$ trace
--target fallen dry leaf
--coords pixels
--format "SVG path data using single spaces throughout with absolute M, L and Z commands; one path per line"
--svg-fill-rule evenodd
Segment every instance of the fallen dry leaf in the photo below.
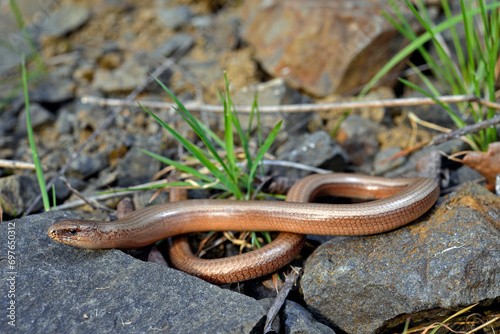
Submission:
M 485 187 L 493 193 L 495 189 L 496 177 L 500 172 L 500 142 L 495 142 L 489 144 L 487 152 L 475 152 L 477 151 L 466 152 L 462 160 L 457 160 L 462 162 L 465 165 L 476 170 L 484 176 L 487 182 Z M 464 152 L 454 154 L 454 156 L 458 155 L 462 155 Z

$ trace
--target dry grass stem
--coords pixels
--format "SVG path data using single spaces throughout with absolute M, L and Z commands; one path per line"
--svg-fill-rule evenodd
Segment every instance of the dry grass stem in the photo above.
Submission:
M 490 119 L 472 124 L 445 134 L 440 135 L 435 137 L 429 144 L 429 146 L 437 145 L 455 138 L 461 137 L 467 134 L 473 133 L 496 125 L 500 122 L 500 115 L 496 115 Z
M 325 110 L 339 110 L 365 108 L 396 107 L 407 106 L 431 105 L 437 104 L 436 100 L 440 102 L 445 103 L 475 102 L 490 108 L 500 110 L 500 104 L 494 103 L 477 97 L 473 95 L 448 95 L 439 97 L 435 100 L 427 97 L 418 97 L 389 99 L 369 101 L 353 101 L 333 103 L 304 104 L 272 106 L 259 106 L 259 113 L 280 113 L 285 112 L 289 113 L 298 112 L 311 112 Z M 173 103 L 158 101 L 149 101 L 145 100 L 137 101 L 132 101 L 129 99 L 112 99 L 93 96 L 84 96 L 80 99 L 82 103 L 107 107 L 137 107 L 140 102 L 145 108 L 156 109 L 167 109 L 177 106 Z M 183 104 L 189 111 L 202 111 L 222 113 L 225 107 L 217 105 L 201 104 L 196 101 L 188 101 Z M 251 113 L 252 107 L 250 106 L 234 106 L 238 113 Z
M 22 161 L 8 160 L 4 159 L 0 159 L 0 168 L 22 169 L 35 170 L 35 164 Z
M 302 271 L 302 268 L 296 267 L 291 266 L 292 271 L 289 275 L 285 275 L 285 282 L 282 288 L 279 292 L 273 304 L 268 311 L 267 316 L 266 322 L 264 328 L 264 333 L 271 331 L 271 326 L 273 321 L 277 315 L 279 311 L 283 305 L 289 293 L 295 284 L 300 275 Z

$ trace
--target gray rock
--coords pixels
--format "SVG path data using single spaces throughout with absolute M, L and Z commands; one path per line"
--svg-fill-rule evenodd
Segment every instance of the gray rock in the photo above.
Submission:
M 76 159 L 72 161 L 68 169 L 68 173 L 75 174 L 84 179 L 85 179 L 96 174 L 108 166 L 108 154 L 105 152 L 101 152 L 93 155 L 83 153 L 79 155 Z
M 275 333 L 280 333 L 281 325 L 281 315 L 280 317 L 281 312 L 279 312 L 275 317 L 271 324 L 272 325 L 268 328 L 268 332 Z M 259 303 L 264 309 L 269 310 L 272 306 L 274 302 L 274 298 L 272 297 L 267 297 L 269 298 L 264 298 L 262 299 L 258 298 Z
M 292 301 L 288 300 L 285 303 L 285 307 L 283 311 L 283 318 L 285 330 L 286 333 L 293 334 L 306 333 L 311 334 L 315 333 L 330 334 L 335 334 L 334 330 L 327 326 L 317 321 L 313 316 L 307 309 L 296 303 Z
M 53 122 L 55 118 L 54 114 L 49 111 L 39 104 L 37 103 L 31 103 L 30 106 L 30 111 L 31 127 L 34 129 L 43 125 Z M 18 120 L 18 130 L 23 131 L 23 132 L 27 130 L 26 116 L 26 109 L 24 108 L 20 114 Z
M 14 217 L 19 215 L 26 210 L 28 203 L 38 195 L 40 191 L 37 178 L 35 175 L 19 175 L 17 174 L 0 178 L 0 202 L 4 212 L 9 215 Z M 41 201 L 35 210 L 39 210 L 42 206 Z
M 16 34 L 20 38 L 14 37 L 20 40 L 24 39 L 17 23 L 15 15 L 10 5 L 4 3 L 0 9 L 0 30 L 2 33 L 3 40 L 7 39 L 11 43 L 12 34 Z M 39 3 L 34 3 L 29 0 L 19 0 L 14 4 L 16 4 L 25 19 L 28 23 L 32 17 L 41 9 Z M 8 48 L 12 46 L 16 49 L 16 45 L 11 44 Z
M 212 60 L 201 61 L 187 57 L 183 57 L 179 60 L 179 64 L 194 78 L 192 80 L 198 81 L 201 85 L 207 86 L 211 84 L 216 80 L 222 77 L 223 72 L 220 67 L 217 60 L 210 59 Z
M 152 53 L 153 58 L 157 59 L 161 59 L 169 57 L 173 55 L 177 50 L 183 48 L 190 49 L 194 44 L 194 38 L 192 35 L 185 33 L 176 33 L 162 44 L 155 49 Z
M 48 15 L 41 25 L 41 30 L 42 36 L 57 37 L 63 36 L 78 29 L 86 23 L 91 18 L 91 13 L 89 9 L 85 7 L 70 4 L 68 5 L 62 6 L 50 15 Z
M 159 21 L 169 28 L 176 29 L 188 24 L 190 20 L 192 15 L 190 7 L 186 5 L 182 5 L 171 8 L 160 8 L 157 10 L 157 14 Z
M 99 106 L 94 106 L 83 103 L 79 101 L 75 104 L 76 113 L 74 117 L 76 121 L 73 122 L 73 130 L 77 138 L 79 133 L 83 132 L 89 129 L 93 131 L 97 129 L 107 118 L 109 111 Z
M 349 115 L 342 123 L 336 137 L 337 140 L 346 152 L 352 162 L 359 166 L 371 162 L 371 161 L 377 152 L 379 147 L 378 137 L 379 125 L 369 119 L 354 115 Z
M 205 29 L 199 30 L 204 41 L 203 46 L 203 50 L 212 57 L 218 58 L 228 52 L 236 49 L 240 42 L 239 32 L 240 24 L 240 18 L 236 15 L 224 15 L 224 19 L 212 20 L 211 25 Z
M 20 29 L 11 6 L 7 3 L 3 3 L 0 7 L 0 31 L 2 35 L 2 43 L 0 43 L 0 73 L 16 74 L 19 79 L 20 77 L 19 71 L 14 73 L 15 67 L 21 64 L 21 55 L 24 54 L 26 59 L 30 59 L 33 51 L 29 44 L 30 42 Z M 33 40 L 36 40 L 38 18 L 45 15 L 40 15 L 46 10 L 47 4 L 42 2 L 34 2 L 30 0 L 17 0 L 15 3 L 21 12 L 27 26 L 27 30 Z M 5 81 L 2 85 L 2 90 L 9 92 L 4 86 Z
M 56 171 L 63 165 L 64 165 L 73 152 L 71 149 L 75 142 L 75 138 L 69 135 L 59 135 L 56 141 L 53 141 L 51 146 L 46 146 L 44 145 L 39 147 L 39 152 L 41 163 L 48 173 L 52 173 Z M 25 149 L 28 149 L 27 145 Z
M 394 159 L 385 160 L 392 157 L 396 154 L 400 153 L 402 151 L 400 147 L 391 147 L 377 152 L 374 158 L 373 171 L 375 175 L 383 175 L 386 171 L 391 170 L 402 165 L 405 161 L 404 157 L 398 157 Z
M 155 173 L 159 171 L 161 164 L 159 160 L 153 158 L 138 150 L 137 148 L 141 148 L 157 154 L 161 154 L 162 138 L 161 132 L 157 134 L 146 138 L 141 136 L 136 136 L 137 140 L 133 148 L 131 148 L 123 158 L 119 160 L 117 164 L 118 186 L 124 187 L 131 186 L 148 182 Z
M 5 287 L 3 296 L 0 300 L 0 306 L 4 311 L 14 304 L 12 313 L 15 319 L 8 319 L 6 311 L 0 319 L 0 330 L 4 333 L 144 333 L 150 331 L 174 333 L 250 333 L 262 328 L 266 312 L 254 299 L 218 287 L 173 269 L 150 263 L 141 262 L 117 250 L 84 250 L 54 242 L 46 235 L 46 230 L 51 223 L 63 219 L 77 218 L 74 214 L 62 212 L 49 212 L 0 224 L 0 232 L 4 237 L 6 246 L 8 240 L 14 240 L 11 261 L 5 260 L 0 262 Z M 8 297 L 7 288 L 15 290 L 15 296 Z M 9 321 L 14 321 L 16 327 L 9 325 Z
M 67 199 L 72 193 L 70 189 L 59 179 L 54 183 L 55 192 L 57 200 L 61 201 Z M 88 184 L 80 179 L 72 177 L 66 177 L 67 180 L 71 186 L 75 189 L 79 191 L 82 191 L 88 187 Z M 51 175 L 47 175 L 48 178 L 51 178 Z
M 249 106 L 253 105 L 256 93 L 258 94 L 257 99 L 258 106 L 276 106 L 292 104 L 296 104 L 311 103 L 310 98 L 293 89 L 288 86 L 283 79 L 277 78 L 264 83 L 244 87 L 231 95 L 232 100 L 235 105 Z M 264 133 L 267 133 L 274 128 L 279 121 L 283 121 L 282 130 L 293 132 L 295 134 L 305 129 L 312 116 L 312 112 L 294 112 L 292 113 L 280 112 L 269 114 L 260 114 L 260 124 Z M 238 115 L 242 128 L 246 131 L 248 128 L 249 114 L 238 113 Z M 256 128 L 256 116 L 254 115 L 253 128 Z
M 444 186 L 440 183 L 442 179 L 444 169 L 442 167 L 442 160 L 443 156 L 441 154 L 438 150 L 430 149 L 427 155 L 423 156 L 417 161 L 416 166 L 415 172 L 416 172 L 418 176 L 427 177 L 432 179 L 437 182 L 440 186 Z
M 5 140 L 7 135 L 11 134 L 15 131 L 16 127 L 18 124 L 18 109 L 10 108 L 8 107 L 3 110 L 2 115 L 2 119 L 0 123 L 0 138 L 1 140 Z
M 95 4 L 95 11 L 102 15 L 103 14 L 105 13 L 110 14 L 108 13 L 118 14 L 122 13 L 133 8 L 132 4 L 129 1 L 125 0 L 103 0 Z
M 329 134 L 323 131 L 319 131 L 312 134 L 308 134 L 297 137 L 290 137 L 288 141 L 277 150 L 278 156 L 278 160 L 288 161 L 301 163 L 310 166 L 331 170 L 342 170 L 348 159 L 347 156 L 340 146 L 333 140 Z M 277 175 L 286 175 L 289 177 L 303 177 L 311 172 L 302 170 L 280 167 L 274 169 L 272 174 Z
M 433 211 L 432 217 L 388 233 L 375 236 L 358 238 L 338 237 L 320 246 L 307 261 L 301 283 L 301 287 L 309 310 L 315 315 L 349 333 L 374 333 L 386 322 L 390 322 L 392 328 L 406 322 L 405 314 L 414 314 L 431 322 L 443 321 L 431 310 L 442 309 L 445 316 L 455 312 L 462 307 L 500 296 L 500 237 L 499 233 L 500 199 L 480 186 L 471 184 L 450 196 Z
M 192 17 L 191 22 L 192 26 L 198 29 L 203 29 L 208 27 L 212 24 L 214 20 L 212 16 L 210 15 L 203 15 L 201 16 Z
M 51 72 L 41 80 L 33 90 L 30 90 L 29 95 L 31 100 L 43 103 L 59 103 L 68 101 L 74 97 L 75 88 L 75 84 L 70 76 L 65 77 L 61 77 L 54 74 L 54 72 Z
M 463 184 L 467 182 L 477 182 L 478 180 L 482 180 L 484 177 L 477 171 L 467 166 L 464 165 L 459 168 L 455 171 L 457 172 L 452 175 L 452 179 L 451 183 L 454 184 Z
M 416 169 L 417 164 L 420 159 L 425 159 L 430 153 L 433 150 L 441 151 L 447 154 L 451 154 L 462 151 L 470 149 L 468 145 L 462 140 L 457 138 L 458 139 L 451 140 L 438 145 L 434 147 L 426 148 L 419 150 L 414 154 L 401 166 L 397 168 L 391 170 L 385 173 L 385 177 L 400 177 L 401 175 L 412 176 L 418 176 Z
M 311 333 L 336 334 L 333 330 L 327 326 L 317 321 L 309 311 L 298 303 L 288 300 L 287 299 L 278 314 L 272 323 L 270 329 L 271 333 L 286 333 L 288 334 Z M 259 302 L 263 308 L 268 310 L 274 304 L 274 298 L 265 298 L 263 299 L 259 299 Z
M 55 128 L 58 134 L 68 134 L 72 133 L 73 129 L 73 126 L 77 120 L 74 110 L 74 108 L 68 107 L 62 107 L 59 111 L 57 115 L 56 123 L 55 124 Z
M 16 52 L 11 49 L 4 46 L 5 45 L 0 45 L 0 59 L 3 59 L 0 63 L 0 73 L 4 73 L 9 71 L 20 64 L 21 62 L 21 54 Z
M 148 75 L 148 70 L 143 66 L 140 63 L 135 57 L 130 57 L 120 66 L 113 70 L 111 70 L 100 68 L 95 71 L 92 84 L 92 88 L 107 93 L 127 92 L 132 90 L 144 83 Z

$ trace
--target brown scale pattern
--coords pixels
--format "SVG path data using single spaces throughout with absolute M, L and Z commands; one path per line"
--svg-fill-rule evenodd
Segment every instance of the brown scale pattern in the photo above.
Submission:
M 392 179 L 348 174 L 330 174 L 326 175 L 312 175 L 301 180 L 292 187 L 285 202 L 202 200 L 185 201 L 154 206 L 137 211 L 117 221 L 109 222 L 74 220 L 61 221 L 51 226 L 48 231 L 49 236 L 59 242 L 85 248 L 137 248 L 171 236 L 193 232 L 219 230 L 245 231 L 250 230 L 291 232 L 282 234 L 272 243 L 258 250 L 235 257 L 206 262 L 201 262 L 185 256 L 185 249 L 175 252 L 172 258 L 176 266 L 194 275 L 216 283 L 237 282 L 270 273 L 290 262 L 300 250 L 304 241 L 302 234 L 343 235 L 367 235 L 387 232 L 409 223 L 427 211 L 439 197 L 439 186 L 432 180 L 425 178 Z M 313 200 L 316 196 L 328 194 L 366 199 L 377 199 L 371 202 L 343 205 L 305 203 Z

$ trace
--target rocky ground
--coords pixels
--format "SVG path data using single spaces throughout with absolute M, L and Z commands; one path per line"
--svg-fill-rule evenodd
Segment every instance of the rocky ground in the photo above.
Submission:
M 97 211 L 77 203 L 78 197 L 55 174 L 63 168 L 67 182 L 87 199 L 109 188 L 137 186 L 151 181 L 165 165 L 141 152 L 140 148 L 180 161 L 186 153 L 135 101 L 168 102 L 167 94 L 150 78 L 152 72 L 217 133 L 224 134 L 222 115 L 207 108 L 220 103 L 218 92 L 225 91 L 224 72 L 229 79 L 231 96 L 236 105 L 250 106 L 257 91 L 260 108 L 286 105 L 351 101 L 361 88 L 404 43 L 379 12 L 388 9 L 386 1 L 240 1 L 136 1 L 130 0 L 37 2 L 18 0 L 41 61 L 37 66 L 36 55 L 17 25 L 8 2 L 0 2 L 0 28 L 7 43 L 0 44 L 1 101 L 0 160 L 32 162 L 26 131 L 26 117 L 19 68 L 21 50 L 29 53 L 31 115 L 37 146 L 47 182 L 54 178 L 55 196 L 60 208 L 72 208 L 74 212 L 54 211 L 18 219 L 24 212 L 41 213 L 38 183 L 33 171 L 14 167 L 0 168 L 0 197 L 4 223 L 0 224 L 2 239 L 2 278 L 9 283 L 2 293 L 0 332 L 134 332 L 229 333 L 261 332 L 275 292 L 270 277 L 220 288 L 170 268 L 138 260 L 119 251 L 88 251 L 54 243 L 44 232 L 51 223 L 66 217 L 110 218 L 108 211 Z M 262 113 L 260 122 L 265 136 L 280 119 L 284 123 L 268 157 L 327 170 L 393 176 L 423 175 L 438 180 L 445 195 L 419 222 L 385 235 L 362 238 L 332 237 L 307 257 L 324 239 L 311 236 L 297 264 L 305 268 L 297 290 L 293 290 L 273 327 L 276 332 L 304 333 L 400 333 L 405 320 L 411 318 L 411 326 L 423 328 L 475 303 L 477 318 L 458 330 L 467 330 L 494 318 L 499 313 L 500 259 L 498 240 L 500 201 L 479 185 L 460 186 L 482 178 L 476 171 L 444 159 L 439 152 L 450 154 L 469 148 L 459 139 L 393 159 L 385 159 L 437 134 L 420 126 L 416 128 L 407 120 L 409 111 L 430 122 L 447 127 L 454 127 L 443 109 L 432 107 L 354 109 L 332 138 L 332 132 L 345 110 Z M 403 63 L 377 88 L 363 98 L 367 101 L 416 95 L 395 83 L 394 76 L 404 69 Z M 153 108 L 155 114 L 195 143 L 191 130 L 171 108 Z M 265 173 L 297 179 L 310 173 L 293 167 L 271 166 Z M 130 194 L 137 208 L 144 207 L 155 194 L 154 190 Z M 100 203 L 114 209 L 121 198 L 114 196 Z M 153 200 L 157 203 L 168 201 L 168 194 L 163 192 Z M 207 197 L 206 191 L 192 191 L 190 197 Z M 248 115 L 241 111 L 241 122 L 245 125 Z M 228 242 L 219 252 L 230 252 Z

